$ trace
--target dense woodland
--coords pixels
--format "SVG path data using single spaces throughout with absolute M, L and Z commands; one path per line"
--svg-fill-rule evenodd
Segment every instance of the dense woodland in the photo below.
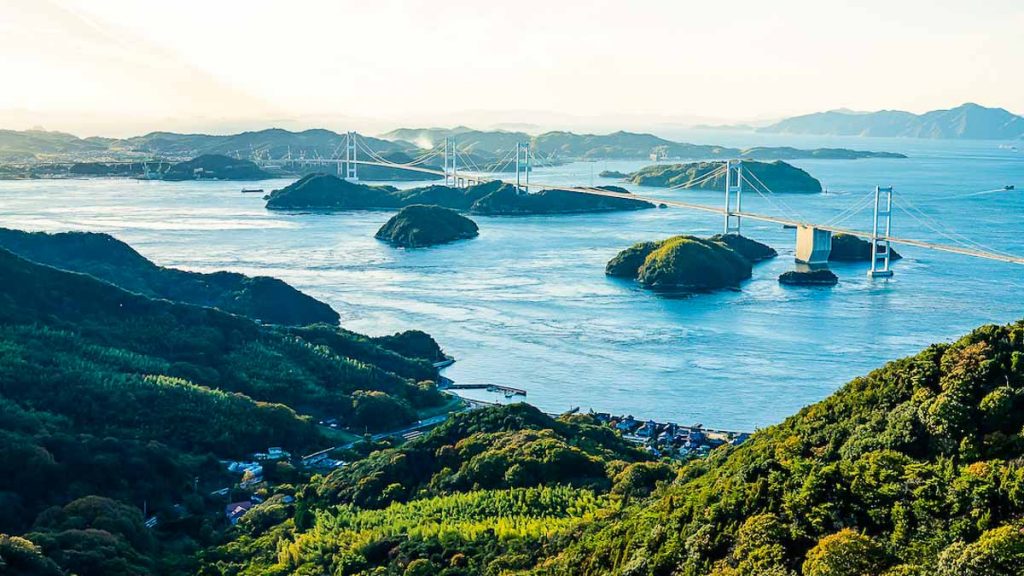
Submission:
M 391 429 L 445 403 L 430 381 L 442 352 L 427 334 L 415 332 L 370 339 L 331 325 L 271 326 L 214 308 L 149 297 L 89 276 L 39 264 L 0 249 L 0 535 L 0 573 L 70 575 L 202 574 L 207 575 L 474 575 L 478 574 L 680 576 L 1006 576 L 1024 573 L 1024 323 L 983 327 L 951 344 L 938 344 L 856 379 L 831 396 L 736 446 L 725 445 L 704 459 L 681 462 L 653 458 L 585 413 L 551 417 L 524 403 L 455 414 L 429 434 L 397 446 L 365 439 L 344 451 L 348 464 L 329 473 L 311 473 L 284 461 L 268 468 L 260 502 L 232 526 L 223 518 L 224 504 L 240 496 L 235 488 L 218 497 L 216 489 L 235 484 L 222 462 L 277 445 L 300 455 L 337 443 L 315 420 L 330 416 L 352 431 Z
M 551 420 L 522 406 L 499 408 L 459 417 L 427 437 L 402 448 L 384 450 L 351 467 L 312 482 L 303 491 L 290 517 L 274 527 L 259 526 L 203 556 L 209 574 L 445 574 L 811 576 L 1008 576 L 1024 573 L 1024 480 L 1021 397 L 1024 386 L 1024 321 L 1013 325 L 983 327 L 953 344 L 935 345 L 850 383 L 835 395 L 754 436 L 741 446 L 719 448 L 709 458 L 682 465 L 649 461 L 596 430 L 586 414 Z
M 372 339 L 324 323 L 300 327 L 272 326 L 220 310 L 132 293 L 97 278 L 35 263 L 0 248 L 0 446 L 0 534 L 0 572 L 102 574 L 194 573 L 197 551 L 221 538 L 223 499 L 209 494 L 239 480 L 228 476 L 221 459 L 243 458 L 276 445 L 300 455 L 337 444 L 315 421 L 330 417 L 353 432 L 393 429 L 415 420 L 419 410 L 432 410 L 447 402 L 432 384 L 437 372 L 431 364 L 443 353 L 426 333 L 414 332 Z M 85 237 L 109 247 L 110 260 L 97 270 L 113 281 L 123 277 L 133 288 L 177 273 L 188 281 L 200 281 L 190 274 L 138 266 L 140 255 L 110 237 Z M 80 264 L 76 250 L 60 251 L 61 246 L 81 247 L 82 236 L 41 236 L 31 239 L 51 263 Z M 304 478 L 285 464 L 267 471 L 267 476 L 287 482 Z M 142 528 L 143 512 L 161 519 L 157 529 Z M 293 297 L 310 298 L 281 283 Z M 118 267 L 118 249 L 129 264 Z M 131 277 L 139 268 L 148 274 L 142 278 Z

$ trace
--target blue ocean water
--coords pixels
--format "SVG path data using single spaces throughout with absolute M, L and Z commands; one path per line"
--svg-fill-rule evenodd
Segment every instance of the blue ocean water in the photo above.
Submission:
M 376 335 L 417 327 L 431 333 L 458 361 L 446 373 L 459 382 L 505 384 L 527 389 L 529 401 L 550 412 L 580 407 L 725 429 L 750 430 L 780 421 L 808 403 L 820 400 L 852 378 L 937 341 L 949 340 L 981 324 L 1024 318 L 1024 266 L 897 246 L 903 256 L 890 280 L 868 280 L 865 265 L 833 266 L 841 282 L 834 288 L 789 288 L 778 285 L 776 276 L 792 267 L 794 231 L 745 220 L 744 234 L 777 247 L 781 257 L 755 267 L 754 277 L 739 290 L 672 300 L 640 289 L 631 283 L 604 277 L 605 262 L 630 243 L 683 233 L 709 235 L 721 231 L 721 217 L 672 209 L 609 214 L 502 218 L 477 217 L 479 238 L 426 250 L 396 250 L 372 238 L 391 213 L 287 214 L 266 211 L 259 194 L 241 194 L 239 182 L 162 182 L 111 180 L 0 181 L 0 225 L 32 230 L 92 230 L 113 233 L 159 264 L 201 271 L 229 270 L 280 277 L 337 308 L 347 328 Z M 919 208 L 918 221 L 897 211 L 893 231 L 900 236 L 949 243 L 964 236 L 986 247 L 1024 256 L 1024 190 L 975 194 L 1013 184 L 1024 189 L 1024 154 L 997 142 L 800 138 L 745 134 L 686 132 L 672 135 L 690 141 L 740 145 L 841 146 L 908 153 L 906 160 L 793 161 L 826 183 L 830 194 L 782 197 L 789 210 L 810 221 L 828 221 L 879 185 L 894 185 L 898 198 Z M 534 180 L 572 184 L 614 184 L 595 175 L 604 169 L 633 170 L 647 163 L 607 161 L 537 169 Z M 779 201 L 746 194 L 745 209 L 781 216 Z M 719 206 L 721 192 L 670 192 L 662 195 Z M 868 229 L 871 214 L 865 210 L 844 223 L 851 228 Z M 268 191 L 290 181 L 262 182 Z M 932 229 L 933 221 L 941 223 L 946 238 Z

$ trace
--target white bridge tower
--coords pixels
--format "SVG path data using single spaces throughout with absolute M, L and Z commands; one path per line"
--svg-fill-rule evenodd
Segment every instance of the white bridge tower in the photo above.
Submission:
M 725 175 L 725 204 L 724 235 L 734 234 L 741 235 L 741 223 L 743 180 L 743 168 L 741 160 L 727 160 Z M 733 195 L 735 199 L 735 208 L 733 208 Z M 735 170 L 735 179 L 732 178 Z
M 444 165 L 445 186 L 460 187 L 460 183 L 457 171 L 457 156 L 456 141 L 454 137 L 445 137 Z
M 351 131 L 346 134 L 345 151 L 345 166 L 344 179 L 350 181 L 354 181 L 358 180 L 356 160 L 357 162 L 356 133 Z
M 519 192 L 529 192 L 529 180 L 531 164 L 530 144 L 516 142 L 516 157 L 515 161 L 516 177 L 516 187 Z
M 871 241 L 871 266 L 867 276 L 873 278 L 885 278 L 893 276 L 893 272 L 890 268 L 890 258 L 891 254 L 890 243 L 893 188 L 889 187 L 876 187 L 874 201 L 874 211 Z M 881 229 L 884 233 L 880 234 Z

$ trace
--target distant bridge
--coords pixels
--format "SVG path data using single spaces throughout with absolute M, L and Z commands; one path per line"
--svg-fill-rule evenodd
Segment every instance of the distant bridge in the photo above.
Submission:
M 511 151 L 495 164 L 497 171 L 482 171 L 458 151 L 454 138 L 446 138 L 442 147 L 438 145 L 406 164 L 389 161 L 376 152 L 355 132 L 347 132 L 342 143 L 346 155 L 327 159 L 284 159 L 284 163 L 299 163 L 307 165 L 335 165 L 339 176 L 356 181 L 358 166 L 377 166 L 442 176 L 446 185 L 457 186 L 496 180 L 512 184 L 523 191 L 553 189 L 582 194 L 643 201 L 655 205 L 712 213 L 724 218 L 724 234 L 740 234 L 742 219 L 774 223 L 797 229 L 796 260 L 810 268 L 827 266 L 833 234 L 844 234 L 870 240 L 871 258 L 868 274 L 872 277 L 892 276 L 890 244 L 897 244 L 1015 264 L 1024 265 L 1024 257 L 990 249 L 966 237 L 946 230 L 941 222 L 929 221 L 929 217 L 907 201 L 903 205 L 895 203 L 892 187 L 880 187 L 831 222 L 815 223 L 799 218 L 753 173 L 745 171 L 741 160 L 723 160 L 720 166 L 688 182 L 668 189 L 693 188 L 724 175 L 725 204 L 717 206 L 617 192 L 595 187 L 571 186 L 529 181 L 533 160 L 528 143 L 517 144 L 513 157 Z M 953 240 L 955 244 L 946 244 L 892 235 L 892 216 L 896 207 L 939 235 Z M 742 210 L 744 187 L 771 202 L 775 202 L 791 215 L 781 217 Z M 842 227 L 837 224 L 873 205 L 872 229 L 868 231 Z M 443 155 L 443 169 L 422 166 L 426 161 Z M 506 179 L 497 175 L 514 164 L 515 178 Z M 358 158 L 361 150 L 370 160 Z

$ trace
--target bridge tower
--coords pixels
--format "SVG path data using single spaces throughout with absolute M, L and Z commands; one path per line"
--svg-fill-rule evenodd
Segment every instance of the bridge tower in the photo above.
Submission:
M 457 154 L 456 141 L 455 137 L 446 137 L 445 141 L 444 164 L 445 186 L 460 187 L 460 183 L 457 171 Z
M 356 133 L 351 131 L 346 134 L 345 151 L 345 172 L 344 179 L 350 181 L 354 181 L 358 180 L 356 160 L 357 162 Z
M 893 272 L 890 268 L 890 258 L 891 254 L 890 243 L 893 187 L 876 187 L 874 202 L 874 211 L 871 241 L 871 267 L 867 275 L 872 278 L 885 278 L 893 276 Z M 880 235 L 880 229 L 884 230 L 884 236 Z
M 516 157 L 515 161 L 516 175 L 516 186 L 518 191 L 523 192 L 529 192 L 530 158 L 530 144 L 516 142 Z M 521 177 L 521 173 L 525 173 L 525 177 Z M 525 180 L 525 190 L 524 187 L 523 180 Z
M 732 234 L 741 235 L 742 194 L 743 168 L 741 160 L 727 160 L 725 175 L 725 202 L 724 235 Z M 733 206 L 733 195 L 735 199 L 735 210 Z M 735 171 L 735 178 L 732 177 Z

